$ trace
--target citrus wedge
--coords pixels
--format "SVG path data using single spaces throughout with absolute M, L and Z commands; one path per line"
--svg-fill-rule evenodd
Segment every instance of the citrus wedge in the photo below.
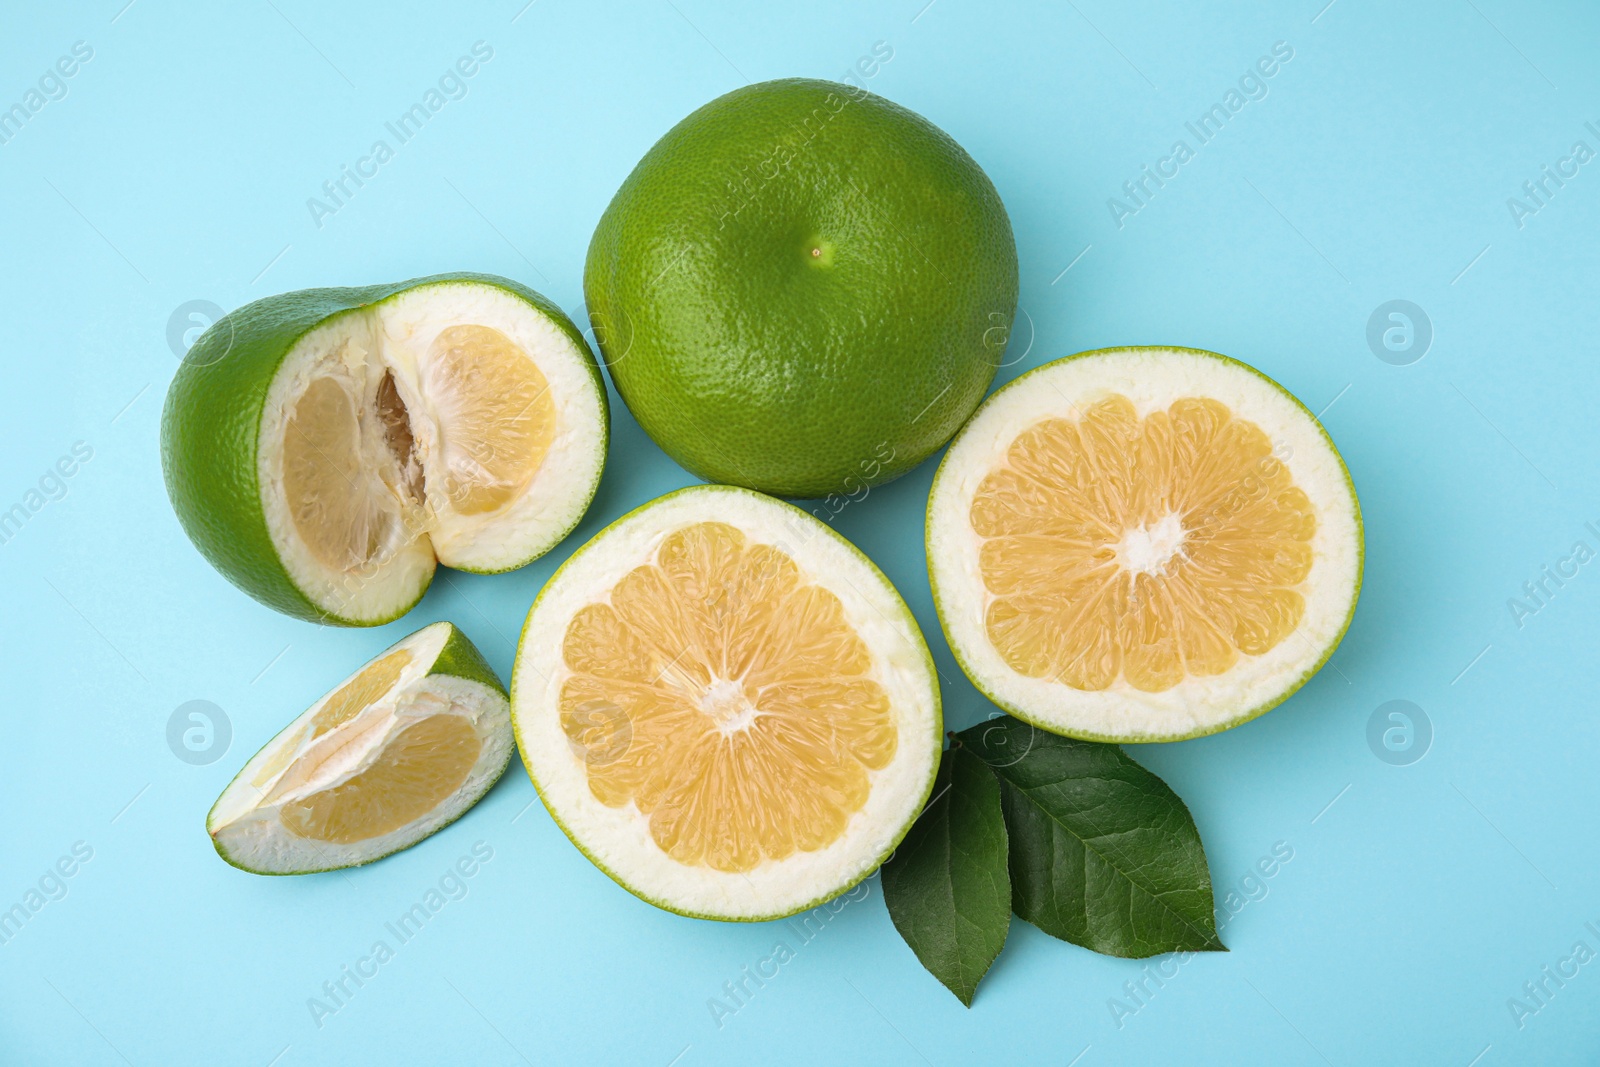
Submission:
M 362 667 L 267 743 L 225 789 L 208 816 L 208 828 L 218 853 L 232 865 L 257 874 L 309 873 L 363 864 L 407 847 L 439 830 L 473 806 L 506 769 L 513 746 L 507 698 L 501 683 L 465 635 L 445 621 L 413 633 Z
M 1043 728 L 1085 739 L 1121 742 L 1175 740 L 1217 732 L 1261 714 L 1288 697 L 1327 661 L 1351 621 L 1360 587 L 1364 543 L 1359 508 L 1349 473 L 1320 423 L 1284 388 L 1248 366 L 1215 353 L 1175 348 L 1118 348 L 1086 353 L 1044 365 L 992 395 L 953 443 L 937 473 L 927 509 L 927 554 L 937 610 L 954 654 L 976 686 L 1003 708 Z
M 266 604 L 300 618 L 344 625 L 374 625 L 393 620 L 421 599 L 438 563 L 468 571 L 497 572 L 521 566 L 547 551 L 579 522 L 596 489 L 606 454 L 609 411 L 597 363 L 578 331 L 554 304 L 514 282 L 484 275 L 445 275 L 389 286 L 301 291 L 259 300 L 219 320 L 193 345 L 171 386 L 163 418 L 163 461 L 170 498 L 191 540 L 224 576 Z
M 939 698 L 932 661 L 914 620 L 887 579 L 854 546 L 801 510 L 751 491 L 702 485 L 667 495 L 619 519 L 572 556 L 539 594 L 525 625 L 513 678 L 513 720 L 520 750 L 545 805 L 581 851 L 625 888 L 659 907 L 695 917 L 751 921 L 790 915 L 846 891 L 877 868 L 914 821 L 929 793 L 941 747 Z

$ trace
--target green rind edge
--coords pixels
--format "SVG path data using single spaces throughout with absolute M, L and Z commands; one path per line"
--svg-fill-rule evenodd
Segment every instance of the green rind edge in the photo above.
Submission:
M 482 654 L 466 635 L 452 623 L 444 622 L 449 628 L 449 637 L 441 649 L 429 671 L 428 676 L 443 674 L 478 683 L 495 690 L 509 699 L 509 694 L 505 686 Z
M 1359 500 L 1347 464 L 1323 424 L 1290 390 L 1255 367 L 1221 353 L 1182 346 L 1162 345 L 1127 345 L 1085 351 L 1056 359 L 1023 373 L 994 392 L 979 405 L 969 422 L 976 419 L 991 402 L 1037 373 L 1081 358 L 1121 353 L 1160 351 L 1182 352 L 1209 357 L 1237 366 L 1272 385 L 1306 415 L 1328 446 L 1343 473 L 1350 499 L 1357 537 L 1356 573 L 1350 606 L 1340 627 L 1314 664 L 1304 671 L 1276 696 L 1229 719 L 1202 730 L 1182 734 L 1126 736 L 1070 730 L 1031 715 L 1027 710 L 989 694 L 950 631 L 934 567 L 931 541 L 933 504 L 950 452 L 940 459 L 930 490 L 924 525 L 924 547 L 931 593 L 939 623 L 954 658 L 970 682 L 984 697 L 1016 718 L 1045 731 L 1076 739 L 1117 744 L 1164 743 L 1196 739 L 1220 733 L 1255 719 L 1283 703 L 1319 672 L 1337 649 L 1354 618 L 1363 583 L 1365 550 L 1364 525 Z M 952 438 L 952 448 L 965 431 L 965 427 Z
M 368 865 L 416 845 L 441 832 L 472 810 L 505 774 L 515 748 L 513 744 L 501 766 L 487 778 L 483 787 L 457 814 L 426 835 L 357 863 L 310 868 L 294 871 L 262 871 L 244 865 L 231 858 L 210 831 L 211 819 L 221 795 L 207 814 L 206 836 L 219 857 L 230 866 L 246 873 L 266 877 L 287 877 L 330 872 Z M 450 635 L 425 677 L 443 674 L 481 685 L 510 702 L 505 688 L 469 639 L 453 624 L 446 621 L 429 625 L 449 627 Z M 224 794 L 253 759 L 282 735 L 281 730 L 252 754 L 224 789 Z M 424 627 L 393 644 L 367 661 L 371 663 L 429 627 Z M 441 666 L 447 655 L 451 657 L 450 662 Z M 461 669 L 450 669 L 459 665 Z
M 916 821 L 931 794 L 939 766 L 943 742 L 942 698 L 935 664 L 919 625 L 897 589 L 870 558 L 841 534 L 795 505 L 755 490 L 718 484 L 699 484 L 669 492 L 635 508 L 610 523 L 576 551 L 551 575 L 532 605 L 519 636 L 517 658 L 512 674 L 510 707 L 512 726 L 519 754 L 523 746 L 518 714 L 517 693 L 522 644 L 527 634 L 528 625 L 544 597 L 562 571 L 624 521 L 674 497 L 690 493 L 723 492 L 748 495 L 789 508 L 843 544 L 872 570 L 908 624 L 920 649 L 933 697 L 934 727 L 930 742 L 936 753 L 915 812 L 894 837 L 888 848 L 858 877 L 825 894 L 792 909 L 768 914 L 735 917 L 679 910 L 626 882 L 587 850 L 545 798 L 542 787 L 525 757 L 522 761 L 544 809 L 582 855 L 627 892 L 660 909 L 683 917 L 726 922 L 763 922 L 786 918 L 822 905 L 866 881 L 895 850 Z
M 184 530 L 201 553 L 220 574 L 261 603 L 303 621 L 345 626 L 374 626 L 389 623 L 409 612 L 427 591 L 392 615 L 370 619 L 349 618 L 319 607 L 296 586 L 283 565 L 266 523 L 257 476 L 261 417 L 266 396 L 286 356 L 304 335 L 333 318 L 368 308 L 415 289 L 433 285 L 473 283 L 496 287 L 518 297 L 555 323 L 583 355 L 602 410 L 602 473 L 609 439 L 609 401 L 596 357 L 574 323 L 551 301 L 520 283 L 494 275 L 458 271 L 376 286 L 306 289 L 267 297 L 238 308 L 213 324 L 192 346 L 169 386 L 161 420 L 160 451 L 168 496 Z M 552 548 L 583 518 L 582 510 L 571 525 L 528 559 L 494 571 L 516 569 Z M 599 486 L 598 472 L 583 511 Z M 189 418 L 186 413 L 205 413 L 205 418 Z

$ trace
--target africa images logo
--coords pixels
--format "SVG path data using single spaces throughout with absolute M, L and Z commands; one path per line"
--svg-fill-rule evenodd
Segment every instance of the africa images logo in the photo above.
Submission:
M 481 39 L 471 46 L 470 55 L 462 55 L 408 108 L 392 121 L 385 123 L 385 129 L 395 142 L 392 146 L 385 137 L 374 141 L 367 154 L 357 159 L 354 164 L 342 164 L 337 175 L 322 184 L 322 197 L 309 197 L 306 203 L 311 219 L 318 229 L 323 228 L 325 219 L 338 213 L 368 181 L 376 177 L 381 167 L 395 158 L 397 148 L 412 140 L 433 116 L 443 110 L 447 103 L 464 99 L 469 93 L 469 82 L 494 56 L 494 48 Z
M 19 134 L 26 125 L 50 103 L 65 99 L 69 92 L 69 81 L 78 74 L 82 67 L 94 58 L 94 48 L 80 39 L 71 46 L 70 55 L 62 55 L 39 76 L 35 85 L 24 91 L 19 101 L 7 106 L 0 102 L 0 145 L 6 145 Z
M 1195 142 L 1193 147 L 1185 137 L 1175 140 L 1167 154 L 1151 164 L 1141 165 L 1139 176 L 1122 183 L 1123 197 L 1112 196 L 1105 202 L 1111 218 L 1119 230 L 1125 227 L 1125 220 L 1145 208 L 1157 192 L 1179 176 L 1182 168 L 1196 157 L 1198 148 L 1204 146 L 1221 134 L 1227 123 L 1250 102 L 1264 100 L 1269 92 L 1268 80 L 1276 76 L 1295 55 L 1294 47 L 1281 40 L 1273 44 L 1269 55 L 1263 55 L 1226 90 L 1221 99 L 1199 114 L 1195 120 L 1184 123 L 1185 129 Z

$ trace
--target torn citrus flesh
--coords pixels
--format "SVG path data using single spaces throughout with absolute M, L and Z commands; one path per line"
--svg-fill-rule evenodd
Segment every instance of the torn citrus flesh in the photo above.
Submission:
M 286 829 L 302 837 L 350 845 L 387 834 L 429 813 L 462 785 L 477 759 L 482 744 L 470 724 L 458 715 L 436 715 L 417 720 L 395 733 L 369 767 L 338 785 L 286 803 L 279 814 Z
M 444 329 L 433 342 L 425 389 L 433 396 L 443 424 L 440 444 L 445 472 L 445 491 L 456 514 L 475 515 L 496 510 L 526 488 L 549 450 L 557 426 L 556 410 L 544 374 L 504 333 L 483 325 L 458 325 Z
M 571 743 L 596 753 L 617 721 L 627 723 L 633 742 L 619 758 L 586 760 L 589 791 L 614 808 L 632 801 L 649 820 L 650 835 L 675 861 L 743 872 L 763 862 L 825 847 L 841 837 L 850 817 L 862 808 L 869 792 L 868 771 L 883 769 L 895 754 L 897 734 L 886 691 L 872 678 L 873 659 L 833 593 L 803 579 L 791 557 L 775 546 L 751 543 L 739 529 L 721 522 L 700 522 L 676 530 L 663 540 L 654 562 L 631 569 L 610 591 L 609 602 L 584 606 L 567 625 L 562 652 L 571 673 L 560 692 L 561 725 Z M 620 717 L 594 714 L 606 706 L 620 709 Z
M 987 635 L 1008 664 L 1023 675 L 1055 678 L 1080 689 L 1101 691 L 1121 677 L 1138 690 L 1162 693 L 1189 675 L 1219 675 L 1233 667 L 1240 655 L 1263 655 L 1295 630 L 1306 608 L 1298 587 L 1311 574 L 1316 513 L 1260 427 L 1213 399 L 1185 396 L 1141 419 L 1126 396 L 1112 395 L 1087 408 L 1080 419 L 1050 418 L 1022 432 L 981 483 L 970 506 L 971 526 L 982 539 L 980 562 L 983 583 L 993 597 L 986 614 Z

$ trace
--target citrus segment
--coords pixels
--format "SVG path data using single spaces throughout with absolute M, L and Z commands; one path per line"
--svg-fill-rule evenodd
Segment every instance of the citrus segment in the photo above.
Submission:
M 282 438 L 284 490 L 296 530 L 317 560 L 330 567 L 349 571 L 363 566 L 377 555 L 394 518 L 372 495 L 361 462 L 358 418 L 355 404 L 346 388 L 336 378 L 324 377 L 313 380 L 296 403 Z
M 346 722 L 394 687 L 404 669 L 413 659 L 408 649 L 400 649 L 383 656 L 365 668 L 326 699 L 313 720 L 313 737 L 317 737 Z
M 500 331 L 481 325 L 457 325 L 444 329 L 433 342 L 424 389 L 433 399 L 441 422 L 440 448 L 445 477 L 445 492 L 458 515 L 475 515 L 496 510 L 526 488 L 549 448 L 556 429 L 557 413 L 544 375 L 519 347 Z
M 936 605 L 957 659 L 981 690 L 1018 717 L 1073 736 L 1114 741 L 1168 740 L 1214 732 L 1258 714 L 1291 694 L 1332 652 L 1350 619 L 1361 580 L 1360 512 L 1343 463 L 1317 421 L 1276 383 L 1234 360 L 1197 350 L 1129 348 L 1082 354 L 1033 370 L 991 397 L 953 443 L 936 476 L 928 513 L 928 558 Z
M 582 744 L 596 700 L 624 709 L 635 739 L 651 762 L 618 761 L 586 766 L 592 793 L 614 807 L 631 800 L 646 817 L 655 842 L 677 861 L 735 872 L 834 842 L 867 796 L 867 769 L 881 769 L 893 756 L 897 735 L 885 692 L 870 676 L 872 659 L 833 593 L 801 580 L 791 559 L 778 548 L 750 544 L 742 532 L 726 523 L 699 522 L 668 533 L 653 562 L 633 569 L 610 591 L 611 605 L 590 605 L 575 615 L 564 636 L 563 657 L 572 672 L 561 689 L 562 726 L 570 740 Z

